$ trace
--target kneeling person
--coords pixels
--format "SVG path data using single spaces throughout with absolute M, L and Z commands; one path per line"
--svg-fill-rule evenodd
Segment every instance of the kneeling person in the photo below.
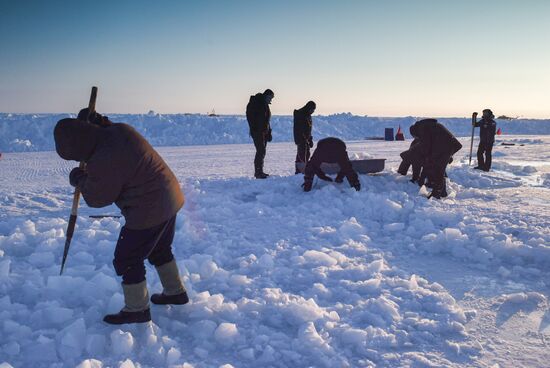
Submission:
M 114 202 L 121 210 L 126 222 L 121 230 L 115 250 L 113 263 L 117 275 L 122 277 L 122 286 L 126 305 L 119 313 L 105 316 L 104 321 L 111 324 L 135 323 L 151 321 L 148 291 L 145 278 L 145 267 L 144 263 L 146 259 L 155 266 L 163 287 L 163 293 L 152 295 L 151 302 L 158 304 L 184 304 L 188 302 L 188 295 L 180 278 L 178 268 L 171 249 L 175 231 L 176 215 L 184 203 L 184 197 L 176 177 L 161 157 L 139 133 L 129 125 L 121 123 L 113 123 L 96 125 L 83 120 L 67 118 L 59 121 L 54 130 L 54 136 L 57 154 L 65 160 L 84 161 L 87 165 L 85 169 L 73 168 L 69 177 L 71 185 L 79 188 L 88 206 L 98 208 L 110 205 Z M 97 113 L 93 119 L 107 120 Z
M 345 176 L 351 187 L 354 187 L 358 192 L 360 189 L 360 182 L 357 174 L 352 167 L 346 148 L 345 144 L 341 139 L 330 137 L 318 141 L 317 146 L 305 168 L 304 183 L 303 185 L 304 191 L 309 192 L 312 188 L 313 178 L 315 174 L 321 179 L 327 181 L 333 180 L 325 174 L 320 167 L 323 162 L 328 163 L 338 163 L 340 170 L 335 180 L 340 184 Z

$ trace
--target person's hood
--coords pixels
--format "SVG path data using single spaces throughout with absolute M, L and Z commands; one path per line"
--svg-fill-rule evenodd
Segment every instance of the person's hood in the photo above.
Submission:
M 98 142 L 101 128 L 95 125 L 82 120 L 67 118 L 58 121 L 54 129 L 54 136 L 56 151 L 60 157 L 66 160 L 84 161 L 87 162 L 92 155 Z
M 418 139 L 419 135 L 418 137 L 419 130 L 418 126 L 414 125 L 411 125 L 409 129 L 410 135 L 416 139 Z
M 311 110 L 315 110 L 316 109 L 316 105 L 314 101 L 309 101 L 301 108 L 294 111 L 297 111 L 305 115 L 311 115 L 310 112 Z
M 431 119 L 425 119 L 417 121 L 416 123 L 409 128 L 410 135 L 416 138 L 420 138 L 424 136 L 428 131 L 431 128 L 435 127 L 437 123 L 437 119 L 433 119 L 429 118 Z
M 265 98 L 263 94 L 264 93 L 258 93 L 254 95 L 252 95 L 250 96 L 249 103 L 262 104 L 266 104 Z

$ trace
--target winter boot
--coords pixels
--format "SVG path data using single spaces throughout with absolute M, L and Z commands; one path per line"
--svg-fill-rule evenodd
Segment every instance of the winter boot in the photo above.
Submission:
M 254 175 L 256 179 L 266 179 L 269 175 L 265 173 L 264 173 L 262 169 L 259 169 L 255 170 L 255 175 Z
M 106 315 L 103 320 L 107 323 L 117 325 L 131 323 L 142 323 L 151 321 L 151 318 L 148 299 L 148 292 L 145 279 L 143 282 L 136 284 L 122 284 L 125 301 L 125 307 L 117 314 Z
M 188 303 L 189 299 L 187 293 L 179 275 L 179 271 L 175 259 L 156 268 L 163 287 L 163 292 L 159 294 L 153 294 L 150 301 L 154 304 L 164 305 L 169 304 L 182 305 Z
M 476 166 L 475 168 L 474 166 L 474 169 L 479 170 L 484 170 L 484 168 L 480 166 Z

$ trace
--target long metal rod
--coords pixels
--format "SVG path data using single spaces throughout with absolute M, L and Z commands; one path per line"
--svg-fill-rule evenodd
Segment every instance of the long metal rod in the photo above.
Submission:
M 78 187 L 76 187 L 74 192 L 70 218 L 68 224 L 66 234 L 66 238 L 60 272 L 60 275 L 62 275 L 68 254 L 76 223 L 77 215 L 80 196 L 80 191 Z M 88 122 L 90 116 L 95 110 L 96 101 L 97 95 L 97 87 L 92 87 L 88 108 L 88 115 L 86 119 Z M 85 168 L 85 162 L 80 162 L 79 166 L 80 170 Z
M 473 146 L 474 136 L 475 126 L 477 115 L 478 114 L 474 112 L 472 115 L 472 127 L 471 142 L 470 149 L 469 162 L 469 166 L 471 165 L 472 157 Z

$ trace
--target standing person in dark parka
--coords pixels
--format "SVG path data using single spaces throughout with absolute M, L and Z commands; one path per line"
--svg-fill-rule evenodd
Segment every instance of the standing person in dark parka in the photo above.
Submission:
M 297 147 L 297 153 L 295 161 L 297 163 L 302 163 L 306 164 L 310 157 L 310 150 L 313 146 L 312 127 L 312 115 L 317 107 L 314 101 L 308 101 L 305 106 L 300 109 L 294 111 L 294 140 Z M 299 174 L 298 166 L 296 164 L 296 170 L 295 174 Z
M 342 183 L 345 176 L 352 187 L 359 191 L 361 186 L 357 173 L 353 169 L 347 152 L 345 143 L 341 140 L 333 137 L 329 137 L 319 141 L 315 150 L 305 169 L 304 182 L 303 187 L 305 192 L 309 192 L 312 188 L 314 175 L 316 175 L 321 179 L 327 181 L 334 181 L 324 173 L 320 167 L 323 162 L 330 163 L 338 163 L 340 170 L 335 180 L 338 183 Z
M 175 232 L 176 214 L 184 203 L 184 197 L 177 180 L 170 168 L 144 138 L 129 125 L 121 123 L 112 123 L 100 115 L 95 113 L 91 123 L 77 119 L 63 119 L 58 122 L 54 130 L 56 150 L 60 157 L 67 160 L 83 161 L 87 164 L 85 169 L 75 168 L 71 171 L 69 178 L 71 185 L 79 188 L 88 206 L 96 208 L 108 206 L 114 202 L 121 210 L 126 222 L 121 230 L 115 250 L 113 264 L 117 275 L 122 276 L 122 287 L 124 294 L 125 306 L 119 313 L 105 316 L 104 321 L 110 324 L 134 323 L 147 322 L 151 320 L 148 291 L 145 278 L 145 258 L 156 267 L 164 292 L 150 296 L 153 304 L 184 304 L 188 302 L 188 296 L 180 277 L 178 268 L 173 256 L 171 247 Z M 97 121 L 109 124 L 93 123 Z
M 482 113 L 482 119 L 473 126 L 480 127 L 480 142 L 478 148 L 477 155 L 478 165 L 474 169 L 489 171 L 492 163 L 492 151 L 495 139 L 496 129 L 496 123 L 494 120 L 494 115 L 490 109 L 485 109 Z
M 263 169 L 267 143 L 272 140 L 272 136 L 270 124 L 271 113 L 269 105 L 274 97 L 274 92 L 268 89 L 263 92 L 250 97 L 249 103 L 247 104 L 246 113 L 247 119 L 249 126 L 249 133 L 253 140 L 256 150 L 255 158 L 254 160 L 255 178 L 260 179 L 266 179 L 269 175 L 264 172 Z
M 459 141 L 442 124 L 438 123 L 436 119 L 425 119 L 415 123 L 410 128 L 410 132 L 412 136 L 418 137 L 420 143 L 409 149 L 408 156 L 424 157 L 424 170 L 426 170 L 428 176 L 428 180 L 432 182 L 433 188 L 430 198 L 433 197 L 438 199 L 447 196 L 445 176 L 445 171 L 448 164 L 451 160 L 452 155 L 459 151 L 462 147 Z

